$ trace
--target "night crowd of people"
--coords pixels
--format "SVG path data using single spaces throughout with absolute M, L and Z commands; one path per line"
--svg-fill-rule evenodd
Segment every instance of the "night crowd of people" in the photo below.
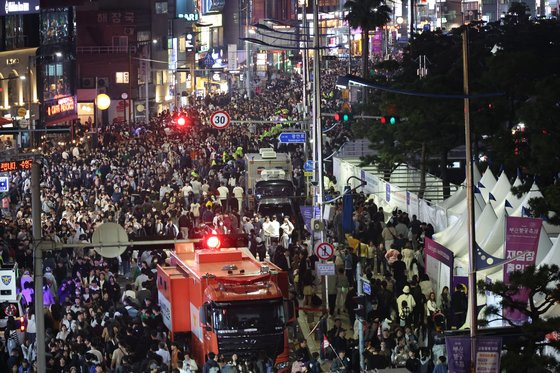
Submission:
M 249 239 L 249 249 L 258 260 L 267 257 L 290 274 L 294 298 L 299 301 L 300 313 L 327 305 L 317 295 L 320 283 L 314 269 L 317 258 L 306 239 L 310 235 L 294 226 L 295 217 L 262 216 L 247 208 L 243 155 L 267 146 L 291 153 L 293 178 L 298 193 L 305 189 L 303 148 L 278 144 L 273 130 L 280 122 L 300 120 L 303 116 L 301 101 L 301 78 L 294 74 L 279 73 L 260 83 L 262 87 L 250 100 L 241 92 L 195 99 L 182 111 L 192 119 L 190 125 L 179 129 L 173 122 L 174 113 L 165 111 L 152 118 L 148 124 L 106 125 L 98 136 L 85 132 L 83 141 L 58 142 L 45 139 L 40 150 L 45 158 L 40 185 L 42 238 L 67 244 L 90 243 L 94 230 L 105 222 L 115 222 L 123 226 L 131 240 L 159 238 L 199 238 L 206 226 L 223 233 L 246 233 Z M 329 277 L 329 308 L 319 322 L 318 333 L 330 342 L 318 354 L 311 354 L 303 341 L 296 350 L 291 372 L 320 371 L 328 360 L 331 371 L 356 371 L 357 361 L 355 343 L 358 328 L 364 327 L 366 338 L 366 360 L 368 369 L 403 366 L 414 372 L 445 372 L 442 330 L 447 325 L 461 326 L 467 304 L 462 291 L 435 293 L 423 269 L 422 239 L 434 233 L 432 227 L 396 210 L 389 216 L 363 195 L 356 198 L 352 233 L 342 232 L 342 213 L 339 205 L 328 230 L 337 247 L 335 261 L 338 275 Z M 44 253 L 44 298 L 48 372 L 183 372 L 244 372 L 267 373 L 275 369 L 264 356 L 247 361 L 211 353 L 202 364 L 189 353 L 189 346 L 180 339 L 171 343 L 157 300 L 156 267 L 167 259 L 164 251 L 130 248 L 116 259 L 103 258 L 91 248 L 76 247 Z M 4 265 L 16 263 L 20 276 L 18 283 L 25 307 L 26 331 L 21 333 L 14 317 L 8 317 L 0 354 L 0 372 L 28 373 L 36 371 L 36 333 L 32 288 L 33 265 L 30 172 L 20 171 L 11 174 L 10 190 L 4 197 L 0 224 L 1 258 Z M 354 313 L 353 297 L 356 293 L 355 268 L 361 260 L 372 286 L 367 315 L 363 323 Z M 341 63 L 330 61 L 329 73 L 322 77 L 323 106 L 335 108 L 344 102 L 333 84 L 346 67 Z M 235 124 L 222 131 L 208 125 L 208 116 L 219 107 L 238 120 L 271 120 L 270 124 Z M 341 126 L 328 133 L 325 152 L 331 152 L 350 138 L 349 130 Z M 296 127 L 300 124 L 291 122 L 283 127 Z M 337 181 L 327 172 L 333 187 Z

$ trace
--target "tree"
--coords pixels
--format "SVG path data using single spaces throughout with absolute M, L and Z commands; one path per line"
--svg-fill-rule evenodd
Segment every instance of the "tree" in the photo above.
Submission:
M 544 369 L 556 370 L 560 364 L 554 357 L 544 355 L 543 350 L 547 345 L 559 351 L 560 342 L 546 340 L 545 336 L 550 332 L 560 330 L 560 317 L 555 315 L 548 317 L 547 313 L 560 302 L 560 268 L 556 265 L 544 265 L 538 268 L 531 266 L 522 271 L 512 272 L 508 285 L 501 281 L 494 283 L 487 283 L 482 280 L 478 282 L 478 291 L 483 294 L 488 291 L 498 295 L 501 299 L 499 306 L 487 306 L 484 312 L 485 319 L 479 321 L 479 326 L 485 326 L 491 321 L 504 321 L 513 328 L 513 334 L 518 334 L 520 338 L 511 338 L 506 341 L 506 351 L 502 358 L 502 368 L 509 372 L 535 372 Z M 516 325 L 504 315 L 502 310 L 506 308 L 516 310 L 526 315 L 530 320 L 520 325 Z M 519 302 L 515 297 L 522 291 L 528 291 L 528 302 Z
M 343 7 L 349 11 L 345 18 L 348 22 L 350 27 L 355 29 L 360 28 L 362 33 L 361 37 L 362 57 L 362 78 L 368 78 L 369 40 L 369 31 L 374 30 L 379 27 L 385 26 L 391 19 L 391 9 L 381 0 L 347 0 Z

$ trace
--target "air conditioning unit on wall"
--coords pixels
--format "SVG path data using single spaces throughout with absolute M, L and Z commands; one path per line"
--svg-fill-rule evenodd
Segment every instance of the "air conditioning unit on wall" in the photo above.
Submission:
M 82 78 L 81 81 L 81 87 L 84 88 L 95 88 L 95 78 L 91 78 L 87 77 L 88 78 Z

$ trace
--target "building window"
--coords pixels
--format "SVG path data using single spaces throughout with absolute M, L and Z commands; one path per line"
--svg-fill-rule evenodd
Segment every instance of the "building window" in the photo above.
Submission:
M 168 5 L 167 1 L 163 1 L 165 2 L 156 2 L 155 5 L 155 10 L 156 14 L 167 14 L 168 12 Z
M 115 80 L 117 84 L 128 84 L 129 82 L 129 72 L 116 72 L 116 76 Z
M 137 34 L 137 41 L 139 42 L 143 42 L 150 41 L 151 39 L 151 35 L 150 31 L 138 31 Z
M 112 42 L 113 46 L 120 47 L 127 47 L 128 45 L 128 36 L 113 36 L 112 38 Z

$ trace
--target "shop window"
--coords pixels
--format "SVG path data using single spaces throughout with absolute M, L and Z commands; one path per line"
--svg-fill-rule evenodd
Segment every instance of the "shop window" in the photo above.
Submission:
M 60 10 L 44 12 L 41 16 L 41 28 L 40 26 L 41 40 L 42 44 L 54 44 L 64 42 L 68 39 L 69 35 L 68 22 L 68 9 L 64 8 Z
M 157 71 L 155 72 L 156 80 L 156 84 L 159 85 L 163 84 L 163 72 L 161 71 Z
M 69 60 L 63 61 L 51 63 L 47 63 L 43 65 L 43 98 L 47 100 L 69 95 L 71 93 L 70 88 L 70 81 L 68 71 L 71 71 L 71 63 Z
M 11 72 L 9 76 L 8 85 L 8 104 L 11 106 L 18 105 L 19 103 L 19 96 L 18 83 L 19 81 L 17 73 Z
M 5 41 L 7 50 L 21 48 L 25 47 L 25 37 L 23 20 L 22 15 L 11 15 L 5 17 Z
M 115 80 L 117 84 L 128 84 L 129 82 L 129 72 L 116 72 L 116 75 Z
M 112 39 L 112 45 L 116 47 L 124 47 L 128 46 L 128 36 L 113 36 Z
M 167 1 L 162 1 L 164 2 L 156 2 L 155 5 L 155 10 L 156 14 L 167 14 L 168 12 L 168 5 Z

